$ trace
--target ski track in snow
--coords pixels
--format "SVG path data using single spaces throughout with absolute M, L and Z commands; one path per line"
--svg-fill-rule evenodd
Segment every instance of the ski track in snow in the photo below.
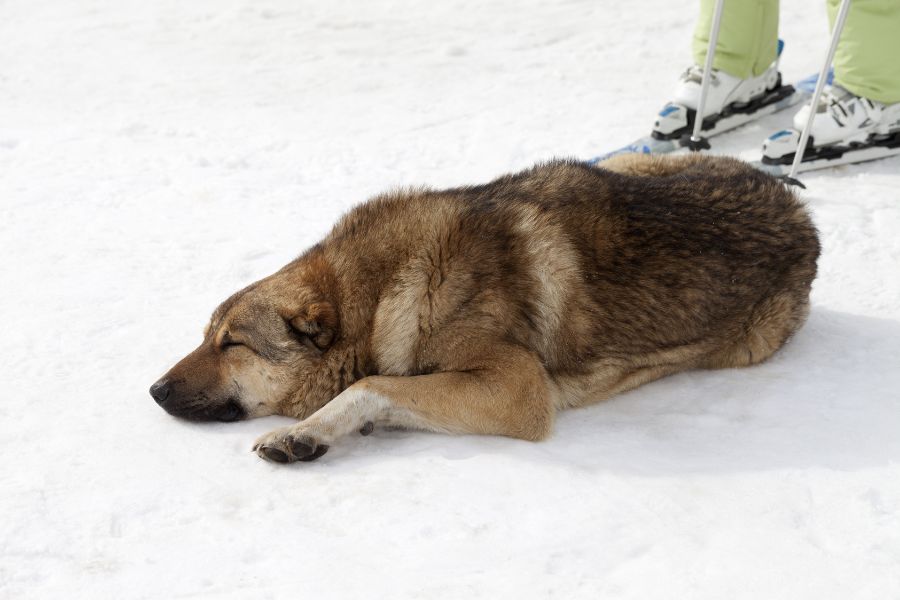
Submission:
M 7 598 L 817 598 L 898 598 L 900 590 L 900 158 L 803 176 L 824 247 L 809 323 L 774 360 L 749 370 L 681 373 L 596 406 L 560 414 L 553 438 L 539 445 L 506 439 L 381 431 L 341 443 L 316 463 L 281 467 L 263 463 L 248 451 L 256 436 L 288 420 L 271 418 L 230 425 L 186 424 L 166 416 L 146 394 L 150 383 L 198 342 L 207 316 L 231 292 L 281 266 L 323 235 L 342 211 L 389 186 L 477 183 L 555 155 L 592 157 L 644 134 L 688 59 L 695 2 L 518 1 L 421 3 L 403 0 L 365 2 L 61 0 L 9 0 L 0 6 L 0 314 L 4 315 L 0 410 L 0 597 Z M 781 34 L 788 42 L 782 67 L 788 81 L 815 71 L 827 45 L 824 6 L 784 2 Z M 763 137 L 791 119 L 782 113 L 714 142 L 717 151 L 754 158 Z

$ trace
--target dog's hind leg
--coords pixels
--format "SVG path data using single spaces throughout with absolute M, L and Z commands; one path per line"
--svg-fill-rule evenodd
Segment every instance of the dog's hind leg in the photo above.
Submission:
M 809 308 L 808 299 L 785 292 L 767 297 L 754 308 L 742 331 L 721 348 L 705 357 L 699 366 L 706 368 L 728 368 L 748 366 L 762 362 L 774 354 L 805 321 Z
M 542 366 L 533 354 L 514 345 L 492 350 L 491 355 L 478 361 L 479 366 L 467 371 L 442 372 L 415 376 L 370 376 L 355 383 L 310 417 L 295 425 L 271 432 L 258 440 L 254 448 L 261 457 L 277 462 L 312 459 L 322 455 L 329 445 L 354 432 L 368 433 L 375 424 L 445 432 L 501 435 L 529 440 L 539 440 L 550 434 L 555 410 L 554 388 Z

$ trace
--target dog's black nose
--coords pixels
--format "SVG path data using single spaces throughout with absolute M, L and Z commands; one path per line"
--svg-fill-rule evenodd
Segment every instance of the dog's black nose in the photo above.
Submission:
M 161 379 L 153 384 L 149 389 L 150 394 L 159 405 L 163 404 L 168 397 L 171 389 L 170 382 L 165 379 Z

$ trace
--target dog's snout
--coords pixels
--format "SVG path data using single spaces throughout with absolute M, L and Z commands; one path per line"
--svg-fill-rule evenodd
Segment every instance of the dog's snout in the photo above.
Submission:
M 149 390 L 150 394 L 158 404 L 162 405 L 169 396 L 171 389 L 171 385 L 168 379 L 160 379 L 151 386 Z

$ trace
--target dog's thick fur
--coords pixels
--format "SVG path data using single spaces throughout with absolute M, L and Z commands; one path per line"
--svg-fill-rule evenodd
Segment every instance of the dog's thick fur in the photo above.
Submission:
M 315 459 L 343 435 L 383 425 L 462 433 L 496 434 L 537 441 L 549 435 L 556 410 L 590 404 L 679 370 L 749 366 L 772 356 L 804 321 L 819 250 L 818 236 L 803 205 L 782 183 L 734 159 L 695 156 L 661 158 L 629 154 L 596 168 L 559 160 L 482 185 L 441 191 L 415 190 L 384 194 L 348 212 L 324 240 L 278 272 L 236 293 L 215 310 L 201 345 L 154 385 L 154 397 L 170 413 L 188 418 L 228 420 L 270 414 L 292 415 L 301 422 L 261 437 L 255 447 L 261 457 L 278 462 Z

